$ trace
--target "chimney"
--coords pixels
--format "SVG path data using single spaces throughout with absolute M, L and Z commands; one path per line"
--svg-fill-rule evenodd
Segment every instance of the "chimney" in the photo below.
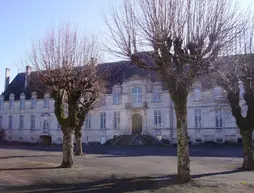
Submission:
M 7 68 L 5 70 L 5 85 L 4 90 L 6 90 L 9 84 L 10 80 L 10 70 L 11 69 Z
M 97 59 L 93 57 L 91 57 L 91 65 L 96 66 L 97 64 Z
M 25 87 L 27 87 L 29 82 L 28 78 L 29 80 L 29 76 L 31 72 L 31 67 L 30 66 L 26 66 L 25 79 Z

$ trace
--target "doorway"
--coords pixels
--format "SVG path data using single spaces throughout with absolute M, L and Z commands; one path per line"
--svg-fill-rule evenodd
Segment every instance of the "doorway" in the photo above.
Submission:
M 141 134 L 142 132 L 142 116 L 139 114 L 134 114 L 132 117 L 132 134 Z

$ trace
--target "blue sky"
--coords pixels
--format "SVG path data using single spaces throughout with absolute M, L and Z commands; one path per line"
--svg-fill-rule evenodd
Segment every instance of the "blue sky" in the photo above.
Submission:
M 15 77 L 20 67 L 19 62 L 21 57 L 25 57 L 26 53 L 30 49 L 31 41 L 40 39 L 44 35 L 45 31 L 54 25 L 58 24 L 60 20 L 67 20 L 78 25 L 80 29 L 84 30 L 89 34 L 95 33 L 99 34 L 107 29 L 101 16 L 103 11 L 109 11 L 112 4 L 120 3 L 120 0 L 0 0 L 0 94 L 4 87 L 4 80 L 5 68 L 7 67 L 11 69 L 11 80 Z M 241 0 L 241 5 L 247 5 L 254 0 Z M 106 55 L 106 60 L 112 59 Z M 19 70 L 23 72 L 23 69 Z

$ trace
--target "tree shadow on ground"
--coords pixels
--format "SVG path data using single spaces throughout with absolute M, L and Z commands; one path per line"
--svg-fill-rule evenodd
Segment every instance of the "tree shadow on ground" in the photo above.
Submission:
M 32 156 L 28 155 L 18 155 L 14 156 L 2 156 L 1 155 L 0 160 L 7 159 L 23 158 L 32 158 L 43 157 L 47 157 L 58 156 L 56 155 L 30 155 Z
M 96 193 L 111 193 L 116 192 L 121 193 L 134 191 L 149 190 L 157 190 L 161 188 L 167 187 L 181 183 L 177 180 L 175 175 L 166 175 L 168 176 L 152 177 L 143 176 L 145 177 L 121 178 L 122 179 L 114 178 L 103 179 L 91 182 L 77 183 L 73 182 L 69 184 L 59 182 L 51 180 L 51 183 L 44 184 L 42 183 L 36 183 L 35 185 L 21 186 L 4 187 L 4 192 L 9 193 L 7 192 L 18 193 L 24 192 L 35 193 L 43 192 L 46 193 L 58 193 L 73 192 L 77 193 L 81 192 Z M 199 174 L 191 176 L 194 180 L 198 178 L 209 176 L 230 174 L 243 171 L 241 170 L 237 169 L 235 170 L 222 172 Z M 192 180 L 191 185 L 195 187 L 208 187 L 208 185 L 199 184 Z M 210 187 L 217 187 L 217 185 L 210 185 Z M 174 187 L 171 187 L 174 193 Z
M 61 167 L 59 166 L 54 166 L 50 167 L 29 167 L 15 168 L 0 168 L 0 171 L 20 171 L 25 170 L 23 171 L 30 170 L 37 170 L 52 169 L 57 169 Z
M 100 156 L 105 157 L 125 157 L 148 156 L 177 156 L 176 147 L 172 146 L 84 146 L 83 149 L 86 154 L 92 154 L 96 155 L 100 154 Z M 226 157 L 241 158 L 243 153 L 241 145 L 237 144 L 215 144 L 209 145 L 204 144 L 198 145 L 190 146 L 190 157 Z M 33 144 L 29 145 L 13 145 L 7 144 L 0 147 L 0 149 L 26 150 L 38 151 L 59 152 L 59 154 L 62 150 L 62 145 L 56 145 L 51 147 L 47 147 Z

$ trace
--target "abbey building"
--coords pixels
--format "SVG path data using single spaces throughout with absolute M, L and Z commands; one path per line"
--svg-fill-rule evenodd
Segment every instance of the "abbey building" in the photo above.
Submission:
M 176 143 L 176 121 L 173 103 L 170 98 L 168 91 L 163 88 L 163 84 L 152 73 L 138 69 L 130 65 L 128 61 L 99 64 L 97 65 L 102 68 L 108 68 L 111 75 L 108 81 L 107 92 L 104 98 L 96 108 L 87 115 L 83 128 L 83 143 L 98 142 L 103 143 L 117 135 L 142 134 L 150 135 L 160 139 L 167 139 L 172 143 Z M 29 77 L 32 73 L 28 65 L 25 72 L 17 74 L 11 83 L 9 83 L 9 69 L 6 69 L 5 86 L 5 90 L 0 97 L 0 129 L 3 129 L 5 134 L 5 140 L 22 142 L 39 143 L 43 136 L 47 136 L 51 137 L 53 143 L 58 144 L 62 143 L 62 134 L 61 129 L 54 114 L 54 101 L 48 93 L 37 93 L 30 90 L 28 85 Z M 221 143 L 229 141 L 236 142 L 241 138 L 237 127 L 228 107 L 222 107 L 220 102 L 222 95 L 222 89 L 214 85 L 196 82 L 193 86 L 188 98 L 188 128 L 189 140 L 193 143 L 201 143 L 207 141 Z

